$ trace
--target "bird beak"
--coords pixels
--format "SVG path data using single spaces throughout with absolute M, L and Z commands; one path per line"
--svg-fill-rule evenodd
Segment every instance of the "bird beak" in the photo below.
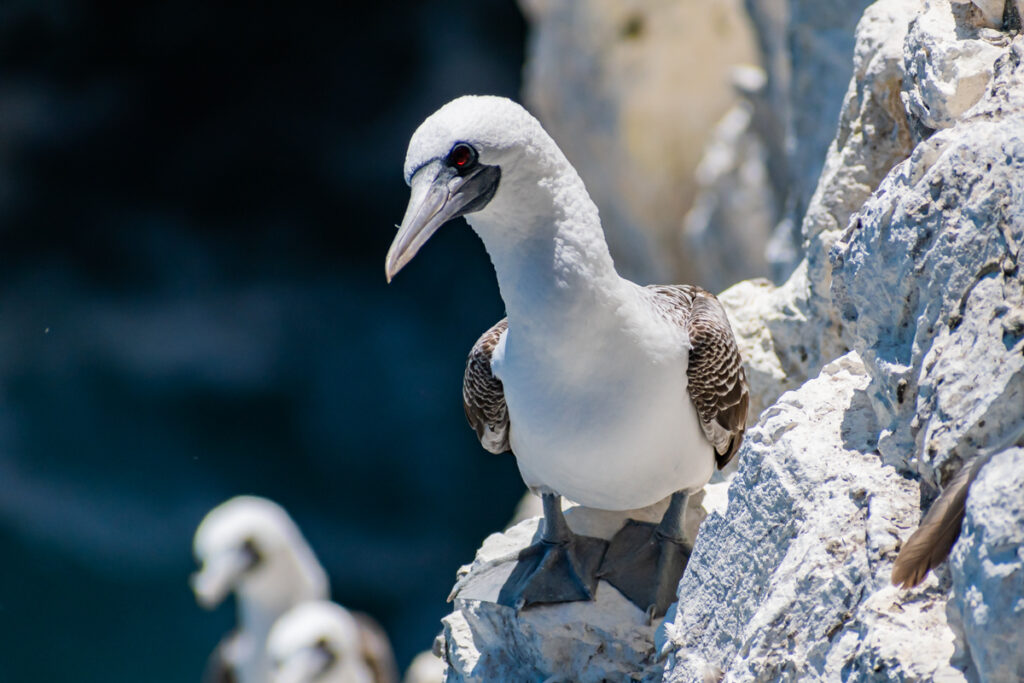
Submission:
M 490 201 L 497 189 L 500 178 L 500 167 L 480 164 L 463 175 L 439 161 L 434 161 L 421 168 L 411 179 L 411 197 L 401 225 L 386 257 L 385 272 L 388 283 L 410 261 L 441 225 L 459 216 L 482 209 Z
M 201 570 L 193 574 L 190 578 L 190 584 L 199 604 L 206 609 L 212 609 L 221 603 L 232 589 L 243 573 L 253 566 L 256 560 L 254 555 L 241 549 L 228 552 L 204 562 Z

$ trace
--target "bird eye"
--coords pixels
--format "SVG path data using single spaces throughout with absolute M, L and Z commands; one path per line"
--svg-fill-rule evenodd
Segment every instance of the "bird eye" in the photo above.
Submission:
M 475 165 L 477 160 L 477 152 L 473 147 L 465 143 L 458 143 L 451 149 L 446 160 L 446 164 L 459 170 L 469 169 Z
M 261 563 L 262 559 L 262 555 L 254 539 L 248 537 L 242 545 L 241 551 L 246 560 L 245 572 L 251 570 Z

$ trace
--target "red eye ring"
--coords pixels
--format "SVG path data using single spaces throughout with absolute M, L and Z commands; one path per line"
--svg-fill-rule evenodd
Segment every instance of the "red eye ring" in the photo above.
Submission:
M 447 160 L 448 164 L 458 169 L 465 169 L 471 167 L 475 161 L 477 155 L 475 150 L 469 145 L 465 143 L 460 143 L 455 145 L 449 153 Z

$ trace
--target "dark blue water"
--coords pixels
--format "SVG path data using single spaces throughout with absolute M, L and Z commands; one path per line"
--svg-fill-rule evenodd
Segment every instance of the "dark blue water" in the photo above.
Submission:
M 193 530 L 208 508 L 237 493 L 266 495 L 289 509 L 329 571 L 336 600 L 377 615 L 391 634 L 401 664 L 431 645 L 457 565 L 469 561 L 480 540 L 507 520 L 523 488 L 512 458 L 485 454 L 461 414 L 461 375 L 466 353 L 479 334 L 504 314 L 489 262 L 478 240 L 461 221 L 442 230 L 390 287 L 383 280 L 383 259 L 408 195 L 400 175 L 406 142 L 417 124 L 444 101 L 467 92 L 517 95 L 525 26 L 512 1 L 349 3 L 242 3 L 233 8 L 200 1 L 106 3 L 102 10 L 86 3 L 27 0 L 0 4 L 0 551 L 0 681 L 197 681 L 208 653 L 233 622 L 232 604 L 210 614 L 198 609 L 187 586 Z

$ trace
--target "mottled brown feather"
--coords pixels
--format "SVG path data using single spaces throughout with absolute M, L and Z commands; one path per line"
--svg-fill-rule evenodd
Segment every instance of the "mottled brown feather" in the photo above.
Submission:
M 749 390 L 738 349 L 725 312 L 714 295 L 698 287 L 686 285 L 649 286 L 654 303 L 668 319 L 689 327 L 691 346 L 688 369 L 688 392 L 696 407 L 703 431 L 712 445 L 718 467 L 723 468 L 737 452 L 744 436 L 749 400 Z M 511 450 L 508 439 L 509 419 L 501 381 L 494 377 L 491 368 L 491 356 L 507 327 L 507 319 L 503 319 L 481 336 L 469 354 L 463 384 L 464 409 L 467 419 L 485 448 L 495 454 Z
M 470 351 L 464 376 L 463 391 L 464 408 L 467 419 L 485 449 L 493 453 L 503 453 L 510 450 L 509 439 L 509 420 L 504 395 L 502 382 L 494 376 L 491 367 L 491 358 L 494 350 L 508 326 L 507 319 L 502 319 L 481 336 Z
M 669 319 L 688 327 L 691 347 L 687 372 L 688 392 L 696 408 L 705 435 L 712 444 L 718 469 L 723 469 L 739 449 L 744 435 L 749 404 L 749 389 L 738 348 L 724 309 L 714 295 L 699 287 L 688 285 L 653 285 L 648 288 L 655 296 L 656 303 Z
M 388 637 L 382 626 L 374 619 L 368 615 L 360 612 L 351 612 L 359 627 L 360 649 L 364 661 L 373 673 L 374 677 L 374 683 L 399 683 L 399 675 L 396 661 Z

